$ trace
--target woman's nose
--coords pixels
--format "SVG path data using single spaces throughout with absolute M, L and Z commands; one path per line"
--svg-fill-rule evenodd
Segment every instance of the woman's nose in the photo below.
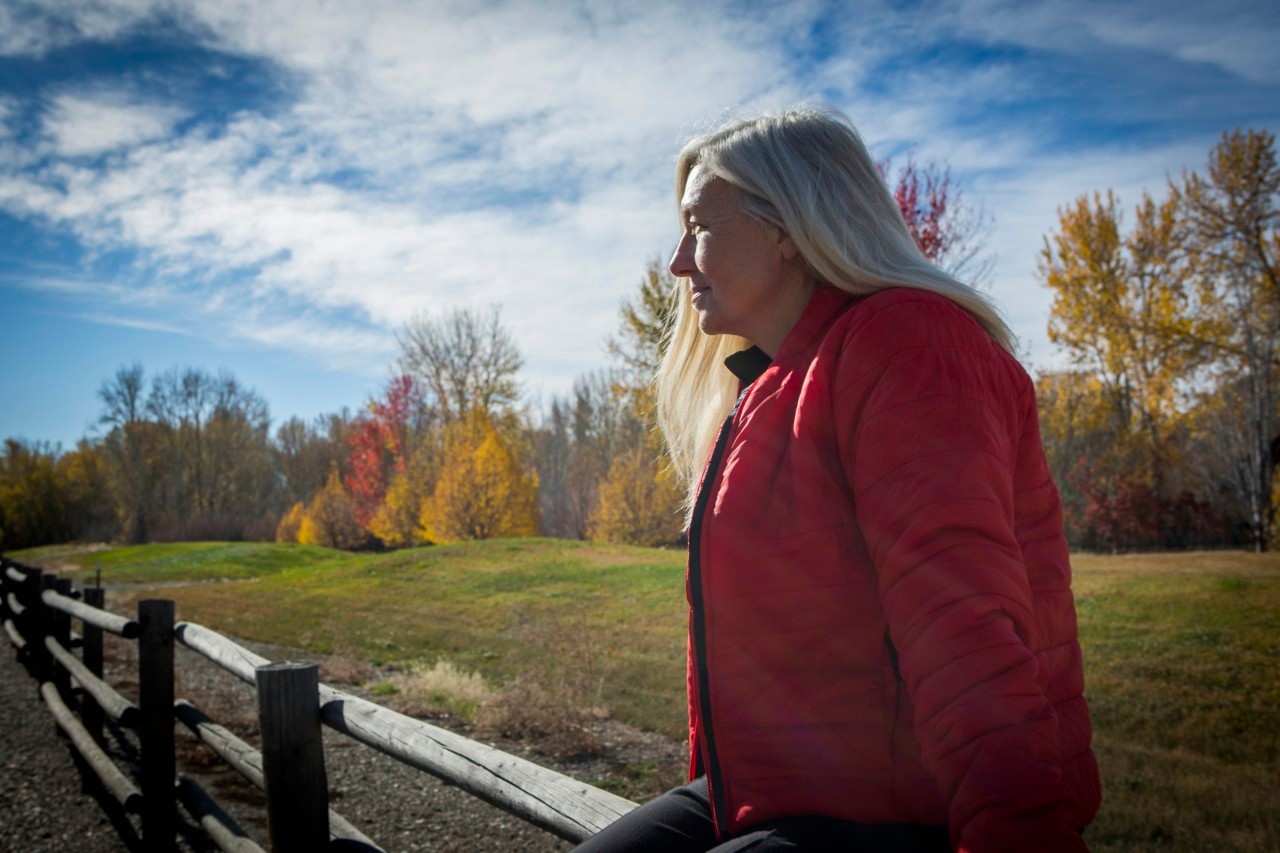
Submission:
M 692 246 L 693 242 L 689 234 L 684 234 L 678 243 L 672 256 L 668 267 L 671 274 L 678 278 L 687 278 L 693 269 L 693 257 Z

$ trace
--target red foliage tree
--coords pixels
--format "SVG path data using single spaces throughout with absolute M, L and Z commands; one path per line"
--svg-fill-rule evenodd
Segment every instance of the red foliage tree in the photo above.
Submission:
M 993 258 L 983 252 L 990 220 L 967 203 L 947 166 L 932 162 L 921 165 L 909 156 L 905 164 L 892 175 L 892 161 L 886 160 L 876 164 L 888 182 L 907 227 L 926 258 L 958 279 L 975 286 L 988 285 L 994 266 Z
M 422 393 L 416 382 L 409 375 L 399 375 L 389 382 L 382 400 L 371 400 L 366 415 L 348 437 L 350 447 L 349 462 L 350 472 L 343 482 L 354 503 L 357 519 L 361 525 L 366 525 L 385 499 L 387 487 L 393 472 L 404 474 L 406 465 L 406 457 L 413 420 L 422 409 Z

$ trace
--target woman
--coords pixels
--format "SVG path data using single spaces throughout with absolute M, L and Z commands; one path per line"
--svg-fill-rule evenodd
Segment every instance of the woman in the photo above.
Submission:
M 832 112 L 796 110 L 735 123 L 691 141 L 678 156 L 677 178 L 683 233 L 669 268 L 686 282 L 658 385 L 660 417 L 676 468 L 689 483 L 689 706 L 692 782 L 636 810 L 584 845 L 587 850 L 1084 850 L 1081 831 L 1098 809 L 1100 788 L 1090 734 L 1060 503 L 1040 445 L 1033 384 L 1012 355 L 1013 336 L 984 297 L 930 265 L 919 252 L 865 147 L 847 120 Z

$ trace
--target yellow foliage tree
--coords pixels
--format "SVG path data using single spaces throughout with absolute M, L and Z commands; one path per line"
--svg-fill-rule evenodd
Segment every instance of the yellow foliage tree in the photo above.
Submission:
M 451 426 L 446 436 L 447 457 L 431 498 L 424 506 L 420 520 L 430 540 L 441 542 L 536 535 L 539 527 L 536 474 L 525 471 L 517 454 L 482 411 L 475 411 Z
M 330 474 L 325 487 L 308 504 L 297 534 L 298 542 L 302 544 L 352 550 L 364 546 L 368 540 L 366 533 L 357 520 L 355 509 L 344 489 L 338 472 L 335 468 Z
M 305 517 L 306 509 L 302 502 L 296 502 L 281 519 L 276 530 L 276 541 L 284 543 L 293 542 L 298 542 L 301 528 Z
M 1075 421 L 1091 421 L 1094 438 L 1088 460 L 1089 476 L 1098 481 L 1136 476 L 1157 504 L 1151 506 L 1152 523 L 1160 530 L 1162 508 L 1172 495 L 1171 472 L 1179 463 L 1176 444 L 1170 440 L 1180 421 L 1180 408 L 1201 357 L 1197 340 L 1203 320 L 1196 312 L 1178 225 L 1179 200 L 1174 196 L 1159 204 L 1145 193 L 1135 212 L 1135 225 L 1124 234 L 1118 202 L 1112 192 L 1081 197 L 1059 213 L 1059 230 L 1047 238 L 1039 260 L 1040 275 L 1053 294 L 1048 332 L 1051 341 L 1064 348 L 1079 371 L 1097 380 L 1091 394 L 1076 386 L 1071 409 L 1087 405 L 1093 412 L 1072 414 Z M 1099 452 L 1109 445 L 1113 452 Z
M 641 447 L 617 457 L 611 465 L 607 478 L 600 486 L 599 501 L 589 520 L 588 537 L 596 540 L 653 547 L 672 544 L 678 540 L 682 521 L 680 510 L 682 495 L 672 471 L 655 463 L 650 449 Z
M 422 502 L 410 477 L 397 473 L 388 487 L 384 501 L 369 522 L 369 530 L 390 548 L 403 548 L 423 544 L 428 541 L 420 523 Z
M 1185 239 L 1200 301 L 1207 318 L 1208 333 L 1199 335 L 1214 352 L 1214 370 L 1222 377 L 1215 395 L 1234 399 L 1232 416 L 1220 424 L 1239 438 L 1237 456 L 1230 461 L 1225 484 L 1246 508 L 1254 548 L 1261 553 L 1271 547 L 1271 530 L 1280 514 L 1275 498 L 1276 441 L 1280 426 L 1277 402 L 1280 397 L 1280 171 L 1272 132 L 1238 130 L 1225 134 L 1210 154 L 1205 177 L 1192 172 L 1176 187 L 1185 208 Z

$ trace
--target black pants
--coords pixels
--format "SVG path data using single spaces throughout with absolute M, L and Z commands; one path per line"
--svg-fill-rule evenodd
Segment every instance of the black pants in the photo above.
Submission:
M 947 827 L 912 824 L 863 824 L 816 816 L 782 818 L 758 824 L 742 834 L 717 844 L 711 819 L 706 780 L 702 777 L 685 786 L 674 789 L 622 817 L 576 849 L 581 853 L 691 853 L 745 851 L 768 853 L 775 851 L 858 851 L 862 853 L 944 853 L 951 850 Z

